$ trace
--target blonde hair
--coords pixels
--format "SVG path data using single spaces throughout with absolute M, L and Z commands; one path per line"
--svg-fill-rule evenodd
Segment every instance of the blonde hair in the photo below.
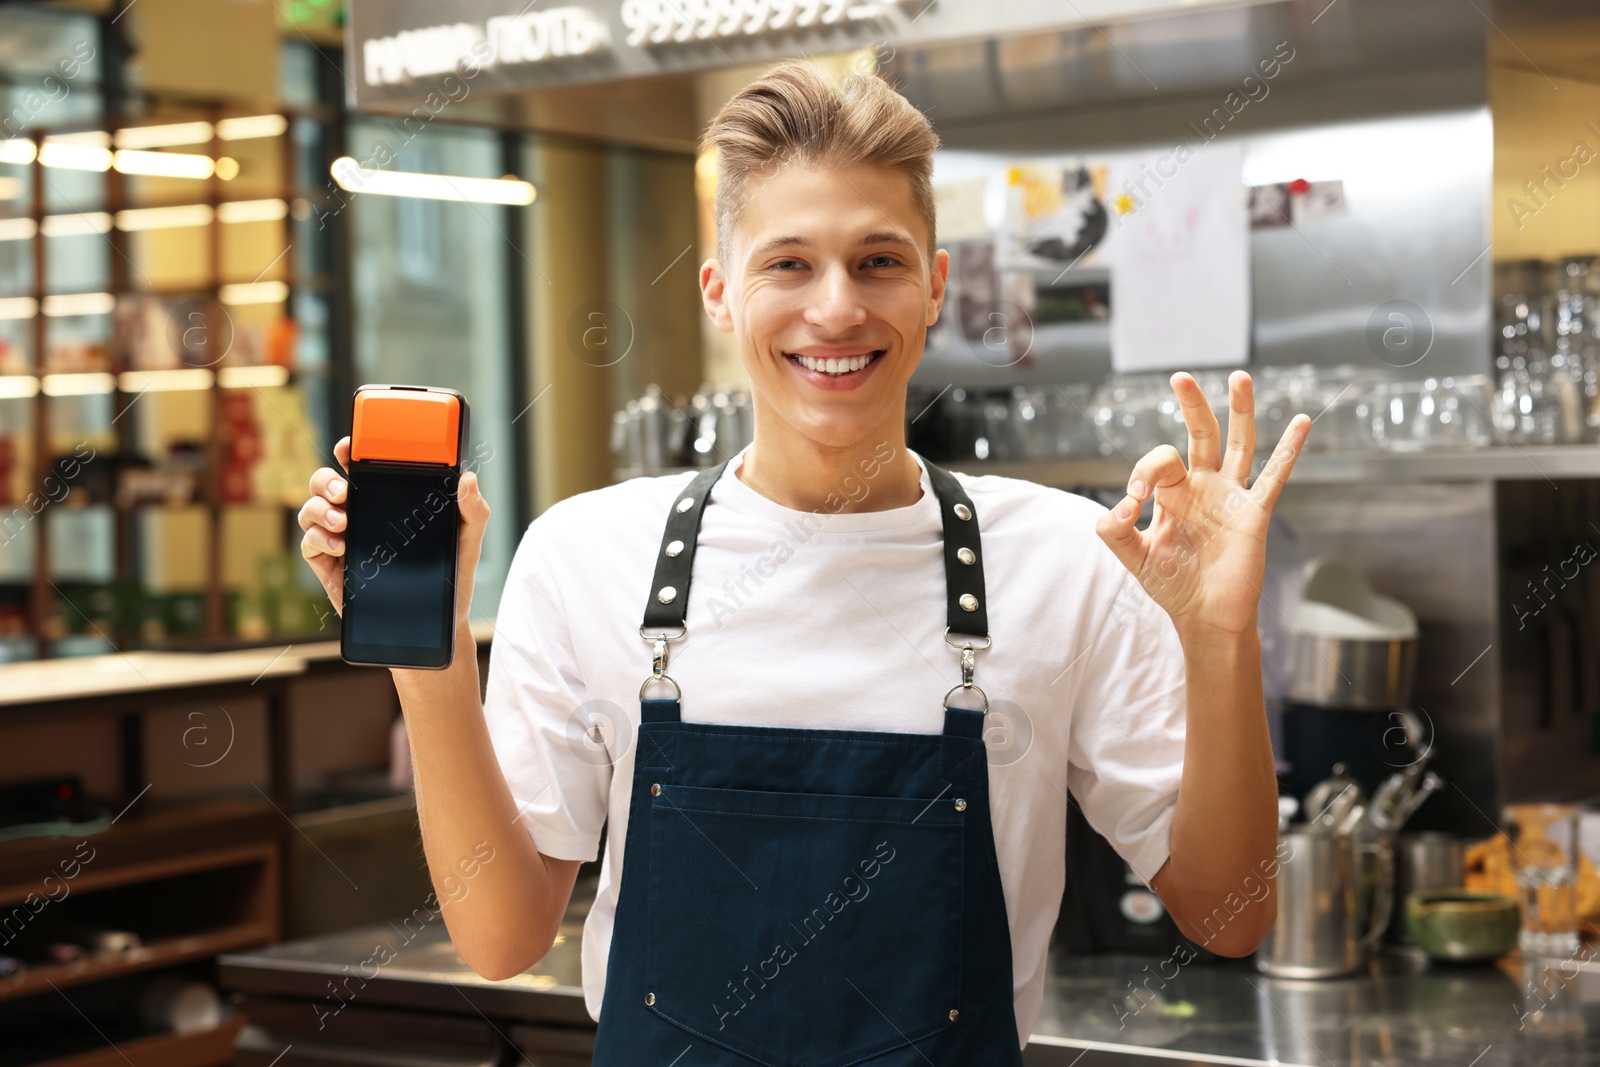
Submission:
M 843 167 L 864 163 L 898 169 L 909 178 L 913 208 L 926 227 L 930 260 L 935 248 L 935 201 L 932 184 L 933 154 L 940 140 L 926 117 L 888 83 L 874 75 L 852 73 L 837 81 L 818 63 L 793 60 L 779 64 L 742 89 L 719 110 L 702 135 L 700 148 L 715 153 L 717 177 L 717 256 L 725 261 L 727 246 L 746 197 L 746 183 L 751 174 L 769 174 L 788 161 L 812 166 Z

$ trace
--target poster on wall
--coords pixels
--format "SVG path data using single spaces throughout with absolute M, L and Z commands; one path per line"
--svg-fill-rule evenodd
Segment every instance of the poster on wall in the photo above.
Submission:
M 1111 278 L 1111 349 L 1114 369 L 1124 372 L 1243 365 L 1248 359 L 1250 328 L 1250 221 L 1247 191 L 1242 179 L 1243 150 L 1241 143 L 1216 142 L 1176 160 L 1169 154 L 1129 155 L 1111 163 L 1110 188 L 1119 191 L 1112 202 L 1115 240 L 1108 243 Z
M 1006 216 L 999 252 L 1002 269 L 1063 271 L 1073 266 L 1102 266 L 1112 225 L 1105 198 L 1110 167 L 1105 161 L 1069 160 L 1061 161 L 1041 160 L 1013 164 L 1006 171 Z

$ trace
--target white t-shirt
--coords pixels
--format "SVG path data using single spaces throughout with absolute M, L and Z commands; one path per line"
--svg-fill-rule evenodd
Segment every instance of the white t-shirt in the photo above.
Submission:
M 991 810 L 1012 946 L 1017 1027 L 1024 1044 L 1041 1010 L 1047 948 L 1064 892 L 1067 794 L 1147 884 L 1167 858 L 1185 739 L 1184 667 L 1180 642 L 1169 620 L 1092 529 L 1104 507 L 1084 498 L 1017 478 L 956 473 L 979 518 L 992 647 L 977 653 L 975 683 L 988 694 Z M 960 679 L 960 651 L 945 644 L 946 600 L 940 509 L 925 466 L 917 502 L 888 510 L 836 514 L 791 510 L 759 494 L 735 475 L 744 451 L 725 468 L 704 508 L 687 607 L 687 637 L 671 644 L 667 673 L 682 686 L 682 721 L 788 727 L 940 733 L 944 696 Z M 499 606 L 484 710 L 497 756 L 535 847 L 552 858 L 596 859 L 604 823 L 611 822 L 596 898 L 583 929 L 582 968 L 587 1011 L 599 1018 L 626 838 L 641 683 L 651 672 L 651 646 L 638 634 L 669 507 L 693 477 L 692 472 L 634 479 L 562 500 L 530 524 L 513 559 Z

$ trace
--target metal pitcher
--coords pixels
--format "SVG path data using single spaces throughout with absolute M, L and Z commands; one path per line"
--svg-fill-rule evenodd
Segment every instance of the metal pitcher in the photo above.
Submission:
M 1360 835 L 1301 824 L 1279 835 L 1290 847 L 1288 857 L 1279 863 L 1276 882 L 1278 911 L 1275 926 L 1255 955 L 1257 969 L 1265 974 L 1286 978 L 1329 978 L 1348 975 L 1360 969 L 1389 922 L 1393 901 L 1393 842 L 1388 836 L 1369 840 Z

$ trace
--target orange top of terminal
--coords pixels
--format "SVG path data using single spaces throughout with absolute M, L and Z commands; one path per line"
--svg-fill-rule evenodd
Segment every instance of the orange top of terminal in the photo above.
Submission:
M 457 396 L 445 392 L 398 389 L 362 389 L 355 395 L 351 449 L 351 460 L 380 460 L 455 465 L 459 456 L 460 406 Z

